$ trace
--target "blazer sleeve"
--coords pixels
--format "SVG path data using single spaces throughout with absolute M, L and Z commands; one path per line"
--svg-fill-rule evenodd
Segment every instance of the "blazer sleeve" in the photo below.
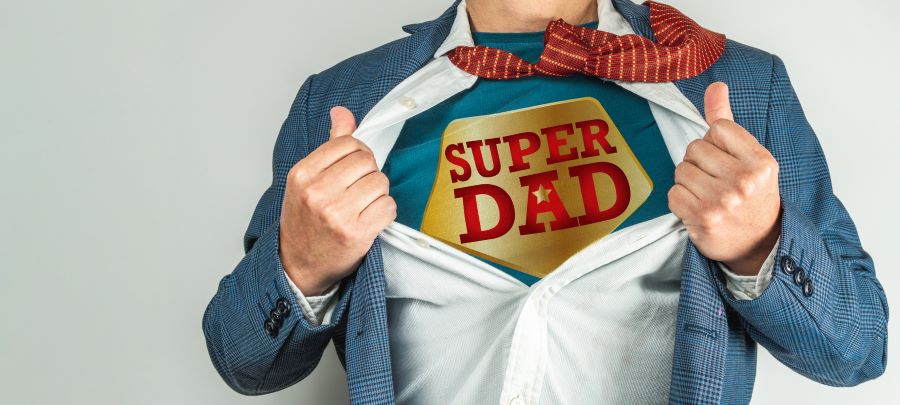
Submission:
M 278 136 L 273 156 L 273 181 L 258 202 L 244 237 L 245 256 L 231 273 L 223 277 L 203 316 L 202 326 L 211 360 L 219 374 L 232 389 L 246 395 L 257 395 L 281 390 L 301 380 L 314 370 L 336 328 L 346 324 L 341 322 L 350 295 L 351 283 L 341 282 L 337 307 L 329 322 L 315 326 L 305 317 L 289 284 L 279 258 L 279 220 L 287 173 L 291 167 L 308 153 L 307 101 L 313 77 L 309 77 L 301 87 Z M 263 324 L 273 316 L 272 311 L 278 306 L 279 300 L 287 300 L 289 310 L 271 336 Z
M 782 225 L 771 283 L 760 296 L 752 300 L 738 300 L 726 290 L 723 280 L 718 280 L 720 292 L 729 304 L 741 317 L 749 335 L 782 362 L 797 372 L 815 381 L 834 386 L 852 386 L 882 375 L 886 365 L 888 307 L 883 289 L 876 277 L 873 261 L 862 247 L 853 221 L 840 201 L 833 193 L 829 172 L 822 149 L 813 130 L 806 119 L 782 61 L 774 55 L 766 134 L 762 139 L 779 163 L 779 179 L 782 204 Z

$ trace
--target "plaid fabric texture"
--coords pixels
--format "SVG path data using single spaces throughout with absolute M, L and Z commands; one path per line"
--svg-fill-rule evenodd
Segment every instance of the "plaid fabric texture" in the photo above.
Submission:
M 533 64 L 503 50 L 480 45 L 472 47 L 461 45 L 447 54 L 452 63 L 464 71 L 483 78 L 504 80 L 531 76 L 536 74 L 552 76 L 564 76 L 577 73 L 623 81 L 654 82 L 666 82 L 686 79 L 702 73 L 720 57 L 725 45 L 725 36 L 705 29 L 672 7 L 648 0 L 652 30 L 658 43 L 639 35 L 616 35 L 606 32 L 569 24 L 560 19 L 550 22 L 545 32 L 544 49 L 537 63 Z
M 678 313 L 670 402 L 676 404 L 749 403 L 755 375 L 757 342 L 787 366 L 816 381 L 835 386 L 854 385 L 880 375 L 885 368 L 888 307 L 869 255 L 863 250 L 851 218 L 832 191 L 826 162 L 816 136 L 804 116 L 781 59 L 765 52 L 728 40 L 720 58 L 702 74 L 674 83 L 702 113 L 704 89 L 714 81 L 728 82 L 735 120 L 759 138 L 781 164 L 779 176 L 783 206 L 782 235 L 771 285 L 757 300 L 734 300 L 717 268 L 690 244 L 686 252 Z M 388 91 L 430 60 L 448 33 L 455 14 L 456 3 L 435 21 L 403 27 L 412 35 L 348 59 L 309 79 L 302 85 L 281 130 L 274 149 L 272 183 L 262 195 L 245 234 L 245 257 L 220 283 L 204 314 L 202 324 L 212 362 L 227 384 L 238 392 L 251 395 L 277 391 L 300 381 L 315 368 L 329 340 L 333 341 L 346 371 L 352 404 L 394 404 L 385 302 L 385 284 L 380 244 L 377 239 L 356 273 L 342 281 L 338 306 L 329 325 L 311 326 L 300 313 L 278 258 L 278 226 L 287 170 L 328 138 L 328 110 L 335 105 L 347 106 L 360 120 Z M 648 6 L 635 5 L 628 0 L 613 0 L 614 5 L 639 35 L 655 41 Z M 274 337 L 268 335 L 262 326 L 279 297 L 288 300 L 293 308 Z M 807 296 L 797 278 L 798 270 L 814 284 L 812 294 Z

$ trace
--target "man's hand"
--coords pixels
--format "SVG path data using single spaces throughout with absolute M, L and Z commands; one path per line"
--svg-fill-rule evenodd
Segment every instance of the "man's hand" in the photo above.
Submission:
M 288 174 L 280 222 L 280 257 L 286 272 L 304 295 L 319 295 L 357 268 L 379 232 L 396 218 L 396 203 L 388 194 L 389 180 L 378 168 L 373 153 L 365 144 L 350 135 L 356 130 L 355 119 L 350 111 L 342 106 L 331 109 L 331 138 L 292 167 Z
M 675 184 L 668 193 L 669 209 L 684 222 L 691 240 L 701 253 L 710 259 L 722 262 L 738 275 L 756 275 L 779 235 L 781 206 L 778 184 L 778 164 L 768 150 L 757 142 L 755 137 L 734 122 L 729 102 L 727 85 L 718 81 L 709 86 L 705 95 L 705 112 L 710 128 L 704 138 L 689 143 L 683 162 L 675 168 Z

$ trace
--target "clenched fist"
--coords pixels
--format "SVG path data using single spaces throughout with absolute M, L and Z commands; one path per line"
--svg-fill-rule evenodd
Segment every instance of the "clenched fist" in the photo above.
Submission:
M 780 221 L 781 205 L 778 184 L 778 164 L 768 150 L 757 142 L 755 137 L 733 121 L 726 84 L 719 82 L 709 86 L 705 95 L 705 112 L 710 128 L 704 137 L 689 144 L 683 161 L 675 168 L 675 184 L 668 193 L 669 208 L 685 225 L 691 240 L 701 253 L 710 259 L 724 263 L 734 272 L 741 275 L 756 275 L 780 234 Z
M 357 129 L 352 112 L 342 106 L 331 109 L 331 138 L 292 167 L 288 174 L 280 221 L 280 257 L 286 272 L 305 296 L 318 295 L 354 271 L 359 265 L 378 233 L 396 218 L 396 203 L 388 194 L 389 186 L 388 178 L 378 169 L 373 153 L 365 144 L 350 135 Z

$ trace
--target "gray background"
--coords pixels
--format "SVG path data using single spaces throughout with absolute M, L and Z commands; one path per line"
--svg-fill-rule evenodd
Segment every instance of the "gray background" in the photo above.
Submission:
M 200 325 L 201 315 L 219 280 L 242 258 L 241 238 L 257 199 L 270 181 L 270 157 L 276 134 L 302 79 L 345 58 L 403 35 L 400 25 L 435 18 L 450 1 L 395 0 L 388 3 L 371 1 L 95 0 L 0 0 L 0 219 L 0 403 L 9 404 L 307 404 L 347 402 L 346 384 L 334 351 L 329 348 L 320 367 L 302 383 L 274 395 L 250 398 L 231 392 L 217 376 L 208 358 Z M 672 0 L 684 13 L 732 38 L 776 53 L 785 60 L 798 92 L 829 159 L 836 191 L 853 215 L 894 307 L 900 308 L 900 249 L 896 247 L 898 151 L 897 108 L 898 25 L 888 17 L 900 13 L 896 1 L 730 1 Z M 754 403 L 891 403 L 900 379 L 895 358 L 883 378 L 849 390 L 820 386 L 790 371 L 761 350 Z M 892 322 L 889 345 L 896 350 L 900 332 Z

